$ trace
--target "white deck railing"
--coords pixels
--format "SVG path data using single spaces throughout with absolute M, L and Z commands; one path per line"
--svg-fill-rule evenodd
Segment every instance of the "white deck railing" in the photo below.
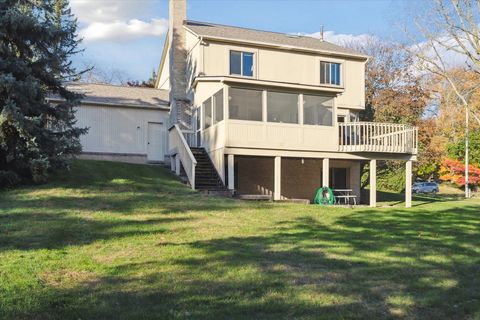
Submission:
M 173 156 L 178 157 L 183 167 L 188 179 L 192 189 L 195 189 L 195 169 L 197 162 L 191 151 L 189 146 L 183 134 L 178 125 L 173 125 L 169 130 L 169 137 L 170 155 Z M 176 168 L 176 172 L 179 173 L 180 172 L 179 168 Z
M 418 132 L 416 127 L 408 125 L 401 124 L 366 122 L 351 122 L 349 123 L 339 123 L 339 151 L 344 152 L 375 152 L 398 153 L 417 154 Z

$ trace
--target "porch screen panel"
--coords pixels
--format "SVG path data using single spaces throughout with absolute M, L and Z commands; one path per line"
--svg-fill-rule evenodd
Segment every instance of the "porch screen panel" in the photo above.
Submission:
M 204 129 L 209 128 L 212 124 L 212 99 L 210 98 L 206 100 L 203 105 L 204 113 Z
M 331 97 L 312 95 L 304 95 L 303 102 L 304 100 L 304 124 L 310 125 L 314 125 L 333 126 L 333 98 Z
M 222 89 L 214 95 L 215 107 L 215 123 L 217 123 L 224 120 L 224 112 L 223 107 L 224 109 L 223 96 L 223 89 Z
M 243 120 L 258 121 L 262 121 L 262 91 L 258 90 L 235 88 L 231 88 L 228 90 L 229 94 L 229 118 L 232 119 Z
M 273 92 L 268 92 L 267 97 L 267 110 L 268 118 L 267 116 L 269 122 L 290 123 L 298 123 L 298 94 L 287 93 Z

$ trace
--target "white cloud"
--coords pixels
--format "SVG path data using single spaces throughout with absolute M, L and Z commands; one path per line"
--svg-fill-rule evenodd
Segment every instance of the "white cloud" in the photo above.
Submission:
M 148 36 L 161 36 L 168 30 L 168 21 L 164 19 L 153 19 L 149 22 L 136 19 L 132 19 L 127 21 L 99 22 L 94 22 L 81 29 L 79 33 L 81 37 L 85 39 L 85 41 L 110 40 L 117 41 L 127 41 L 136 38 Z
M 350 43 L 361 42 L 366 42 L 373 37 L 375 37 L 369 34 L 361 34 L 357 35 L 349 34 L 338 34 L 333 31 L 325 31 L 324 34 L 324 40 L 333 43 L 344 46 L 350 44 Z M 306 36 L 308 36 L 321 39 L 320 38 L 320 32 L 310 34 L 306 34 Z
M 414 52 L 420 52 L 427 57 L 437 62 L 440 62 L 436 52 L 437 52 L 441 59 L 441 61 L 445 66 L 446 69 L 462 66 L 466 66 L 468 64 L 468 60 L 466 55 L 456 51 L 461 49 L 457 42 L 452 38 L 448 36 L 442 36 L 437 39 L 438 43 L 434 43 L 431 41 L 426 41 L 411 45 L 409 49 Z M 463 40 L 462 43 L 469 51 L 474 52 L 474 51 L 470 44 L 465 40 Z
M 78 17 L 79 21 L 83 23 L 106 22 L 112 22 L 122 20 L 124 21 L 139 17 L 151 13 L 155 0 L 135 0 L 131 1 L 117 0 L 71 0 L 71 5 L 73 13 Z
M 79 35 L 86 41 L 125 41 L 148 36 L 160 36 L 167 32 L 169 22 L 165 19 L 160 19 L 155 15 L 154 0 L 135 0 L 131 1 L 109 0 L 71 0 L 72 11 L 77 17 L 80 23 Z

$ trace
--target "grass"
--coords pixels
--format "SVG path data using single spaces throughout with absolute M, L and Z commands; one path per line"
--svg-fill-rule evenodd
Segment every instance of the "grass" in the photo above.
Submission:
M 333 318 L 348 319 L 480 319 L 480 201 L 448 197 L 417 197 L 411 210 L 401 206 L 386 208 L 334 208 L 262 202 L 243 202 L 230 199 L 204 197 L 186 188 L 166 170 L 159 167 L 78 160 L 70 173 L 58 177 L 50 184 L 23 188 L 0 193 L 0 319 L 329 319 Z

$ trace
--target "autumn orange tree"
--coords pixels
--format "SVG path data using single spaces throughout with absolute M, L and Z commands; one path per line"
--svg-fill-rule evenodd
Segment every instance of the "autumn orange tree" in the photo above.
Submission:
M 465 148 L 465 109 L 458 100 L 458 96 L 443 76 L 435 76 L 430 78 L 430 87 L 431 97 L 428 110 L 423 118 L 421 129 L 419 132 L 419 139 L 423 145 L 417 165 L 417 171 L 418 175 L 425 178 L 430 177 L 437 178 L 440 174 L 440 168 L 445 157 L 462 161 L 464 160 Z M 449 70 L 449 76 L 453 79 L 462 77 L 463 81 L 458 81 L 457 90 L 464 93 L 471 92 L 468 97 L 471 109 L 480 111 L 480 88 L 480 75 L 476 72 L 463 68 L 457 67 Z M 469 160 L 473 163 L 480 163 L 480 155 L 475 148 L 478 148 L 475 137 L 479 136 L 479 125 L 475 122 L 470 122 L 469 126 L 471 131 L 470 154 Z
M 453 159 L 447 158 L 444 159 L 440 168 L 440 179 L 443 181 L 447 181 L 455 184 L 458 186 L 465 186 L 465 165 L 461 161 Z M 480 168 L 472 165 L 468 165 L 469 173 L 469 185 L 472 189 L 472 187 L 477 188 L 480 182 Z
M 382 41 L 373 37 L 363 42 L 350 43 L 350 47 L 365 54 L 370 57 L 366 65 L 365 83 L 366 87 L 366 108 L 360 115 L 361 121 L 386 122 L 400 123 L 414 125 L 419 127 L 419 137 L 420 149 L 424 150 L 423 146 L 429 144 L 423 140 L 429 138 L 430 130 L 425 130 L 423 117 L 430 98 L 429 88 L 423 77 L 412 67 L 414 63 L 412 55 L 399 44 L 395 43 Z M 398 177 L 392 177 L 391 172 L 400 173 L 404 171 L 400 169 L 404 162 L 392 161 L 378 162 L 379 176 L 379 187 L 382 188 L 382 173 L 390 179 L 399 180 Z M 366 184 L 368 180 L 364 177 L 369 174 L 364 165 L 363 180 Z M 399 191 L 402 186 L 395 182 Z

